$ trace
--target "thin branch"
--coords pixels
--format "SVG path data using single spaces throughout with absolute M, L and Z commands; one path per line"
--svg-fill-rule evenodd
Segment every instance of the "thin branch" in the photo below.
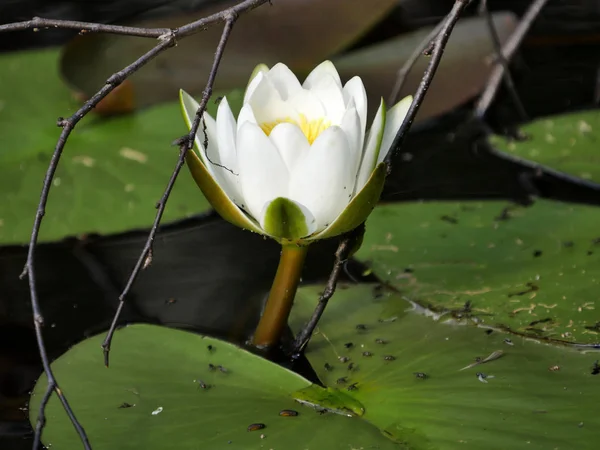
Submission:
M 451 33 L 463 10 L 467 7 L 471 0 L 455 0 L 453 8 L 444 21 L 433 43 L 431 59 L 416 93 L 412 104 L 402 125 L 398 131 L 386 160 L 388 167 L 388 174 L 391 169 L 391 163 L 392 153 L 397 153 L 412 123 L 425 96 L 442 57 L 447 42 Z M 333 268 L 324 291 L 321 295 L 316 308 L 306 326 L 297 334 L 291 354 L 291 359 L 297 359 L 305 349 L 326 307 L 329 300 L 334 294 L 339 276 L 350 251 L 357 243 L 356 239 L 361 238 L 364 231 L 364 225 L 361 225 L 341 241 L 336 252 L 336 257 Z
M 293 360 L 299 358 L 309 341 L 329 301 L 336 291 L 337 283 L 340 273 L 348 259 L 352 250 L 361 239 L 364 234 L 365 228 L 364 223 L 347 234 L 341 241 L 336 251 L 334 265 L 324 290 L 321 294 L 317 305 L 310 319 L 305 326 L 297 335 L 294 341 L 290 355 Z
M 491 15 L 487 6 L 487 0 L 481 0 L 479 6 L 479 13 L 486 21 L 492 41 L 495 53 L 496 63 L 501 65 L 503 70 L 503 79 L 508 92 L 511 97 L 513 102 L 522 121 L 528 121 L 528 116 L 516 89 L 509 67 L 508 61 L 504 56 L 502 52 L 501 43 Z
M 159 37 L 159 42 L 156 46 L 127 67 L 111 76 L 102 88 L 69 118 L 59 118 L 57 124 L 62 129 L 46 172 L 32 229 L 26 263 L 21 278 L 28 276 L 36 339 L 43 367 L 48 379 L 48 385 L 41 402 L 34 435 L 34 450 L 38 448 L 45 421 L 45 409 L 52 393 L 56 393 L 79 436 L 85 449 L 91 449 L 86 433 L 76 418 L 51 369 L 44 342 L 42 330 L 44 322 L 39 303 L 36 284 L 35 265 L 35 251 L 48 198 L 54 176 L 67 140 L 77 123 L 113 90 L 131 75 L 168 48 L 175 46 L 177 39 L 196 33 L 210 25 L 225 21 L 224 35 L 229 35 L 232 26 L 239 14 L 253 9 L 269 0 L 245 0 L 232 7 L 174 30 L 158 29 L 151 30 L 147 37 Z M 221 41 L 202 102 L 187 140 L 182 142 L 179 160 L 164 194 L 159 203 L 156 219 L 143 252 L 143 261 L 151 252 L 151 246 L 168 197 L 184 160 L 185 154 L 193 145 L 195 135 L 199 125 L 201 113 L 205 108 L 212 91 L 216 69 L 221 58 L 224 45 Z M 12 31 L 35 27 L 43 19 L 31 19 L 33 21 L 2 25 L 1 31 Z M 122 309 L 122 303 L 141 267 L 138 263 L 120 299 L 120 304 L 110 332 L 114 332 L 114 325 Z M 109 32 L 139 36 L 145 35 L 138 28 L 114 27 Z M 82 23 L 71 22 L 84 30 L 91 24 L 81 27 Z M 55 21 L 54 27 L 61 28 Z M 99 25 L 96 31 L 103 31 Z M 106 350 L 110 347 L 110 338 Z
M 147 258 L 151 256 L 154 239 L 169 197 L 185 160 L 186 153 L 192 149 L 201 120 L 211 95 L 217 72 L 223 55 L 224 49 L 238 15 L 233 13 L 227 15 L 226 21 L 210 72 L 200 105 L 188 135 L 179 140 L 180 152 L 178 160 L 164 192 L 157 206 L 158 210 L 143 249 L 134 268 L 131 273 L 124 289 L 119 297 L 119 305 L 115 314 L 109 330 L 102 345 L 104 356 L 104 363 L 108 368 L 111 343 L 121 313 L 125 304 L 125 299 L 137 277 L 146 264 Z
M 505 61 L 510 61 L 542 9 L 546 4 L 548 0 L 534 0 L 526 12 L 515 30 L 504 46 L 501 53 Z M 506 68 L 502 65 L 497 65 L 489 78 L 485 88 L 476 105 L 474 111 L 474 117 L 483 119 L 497 92 Z
M 395 83 L 389 98 L 388 103 L 390 107 L 397 102 L 408 75 L 420 57 L 432 45 L 432 41 L 438 36 L 446 20 L 441 20 L 421 42 L 417 48 L 413 52 L 408 59 L 398 71 Z
M 441 60 L 446 45 L 451 33 L 463 10 L 467 7 L 471 0 L 456 0 L 450 12 L 443 21 L 443 25 L 439 33 L 433 43 L 433 49 L 431 59 L 418 88 L 414 96 L 413 101 L 401 126 L 396 135 L 389 152 L 385 160 L 388 165 L 388 173 L 390 173 L 392 165 L 391 161 L 398 152 L 410 128 L 428 90 Z
M 31 29 L 36 32 L 42 29 L 54 28 L 59 29 L 71 29 L 78 30 L 82 33 L 91 32 L 97 32 L 151 38 L 157 38 L 169 34 L 172 30 L 168 28 L 144 28 L 125 26 L 102 24 L 76 21 L 66 20 L 49 19 L 37 17 L 30 19 L 32 20 L 0 25 L 0 32 L 6 32 L 19 31 Z

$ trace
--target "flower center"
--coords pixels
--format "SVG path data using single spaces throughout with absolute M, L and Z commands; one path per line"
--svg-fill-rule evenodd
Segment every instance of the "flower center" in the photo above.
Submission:
M 331 126 L 331 122 L 326 120 L 325 118 L 314 119 L 309 121 L 304 114 L 299 114 L 299 120 L 295 120 L 290 118 L 278 119 L 272 122 L 266 122 L 259 125 L 268 137 L 276 125 L 283 123 L 290 123 L 298 126 L 307 139 L 311 146 L 321 133 Z

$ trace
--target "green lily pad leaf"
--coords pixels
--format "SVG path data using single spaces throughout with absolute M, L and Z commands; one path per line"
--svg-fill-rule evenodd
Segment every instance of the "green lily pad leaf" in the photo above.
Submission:
M 539 201 L 529 208 L 516 206 L 503 202 L 472 202 L 454 203 L 436 202 L 387 205 L 376 208 L 368 220 L 363 244 L 356 257 L 369 265 L 375 274 L 398 290 L 408 299 L 453 319 L 469 319 L 488 326 L 501 327 L 535 338 L 547 338 L 570 342 L 591 343 L 600 341 L 600 304 L 596 294 L 600 281 L 600 253 L 599 238 L 600 208 L 547 201 Z
M 99 350 L 104 335 L 95 336 L 75 346 L 52 364 L 54 371 L 77 416 L 83 425 L 95 450 L 112 449 L 162 450 L 168 448 L 181 450 L 202 448 L 223 449 L 339 449 L 362 448 L 395 449 L 402 448 L 385 438 L 375 427 L 357 418 L 350 418 L 337 414 L 319 414 L 312 408 L 304 407 L 293 399 L 294 392 L 312 386 L 309 381 L 290 371 L 228 343 L 187 332 L 149 325 L 132 325 L 116 332 L 109 370 L 104 368 Z M 46 416 L 47 420 L 42 439 L 47 447 L 68 449 L 80 447 L 79 439 L 55 395 L 49 402 Z M 31 421 L 35 423 L 38 408 L 46 386 L 46 379 L 44 375 L 35 386 L 30 406 Z M 279 415 L 284 409 L 299 412 L 297 416 Z M 265 428 L 247 431 L 252 424 L 264 424 Z
M 598 144 L 600 137 L 600 109 L 580 112 L 540 119 L 525 125 L 521 128 L 528 138 L 519 142 L 509 141 L 499 136 L 490 137 L 491 144 L 505 156 L 538 165 L 600 184 L 600 156 L 598 152 Z
M 364 419 L 379 427 L 387 437 L 414 450 L 480 449 L 484 450 L 525 449 L 596 449 L 600 417 L 596 412 L 600 389 L 600 375 L 592 375 L 592 367 L 597 356 L 514 337 L 506 343 L 507 334 L 500 332 L 487 333 L 480 328 L 443 324 L 410 310 L 412 305 L 399 294 L 383 292 L 380 285 L 360 285 L 339 289 L 329 304 L 305 353 L 325 386 L 346 388 L 346 394 L 353 397 L 365 407 Z M 300 289 L 292 314 L 291 327 L 297 331 L 307 321 L 316 305 L 321 286 Z M 477 364 L 478 358 L 485 362 Z
M 51 241 L 70 235 L 89 233 L 114 233 L 133 228 L 147 227 L 153 222 L 156 211 L 154 205 L 160 199 L 178 157 L 178 152 L 170 143 L 187 132 L 175 96 L 172 103 L 159 106 L 143 113 L 100 121 L 95 118 L 85 118 L 73 132 L 67 143 L 55 177 L 40 235 L 41 241 Z M 0 157 L 0 244 L 16 244 L 28 242 L 44 176 L 61 130 L 56 125 L 57 117 L 71 115 L 77 109 L 68 89 L 63 85 L 57 73 L 58 50 L 47 50 L 0 55 L 0 134 L 1 138 Z M 189 176 L 180 176 L 165 211 L 164 221 L 179 219 L 208 210 L 210 206 Z

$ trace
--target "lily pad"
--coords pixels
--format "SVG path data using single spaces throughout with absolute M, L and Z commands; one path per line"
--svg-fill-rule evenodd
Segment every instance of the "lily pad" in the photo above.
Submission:
M 154 206 L 161 196 L 178 157 L 178 150 L 170 145 L 175 139 L 187 132 L 178 108 L 177 97 L 173 102 L 137 114 L 105 120 L 86 118 L 76 128 L 67 142 L 52 188 L 40 237 L 43 242 L 84 233 L 113 233 L 151 225 L 156 212 Z M 56 125 L 57 117 L 71 115 L 77 109 L 68 89 L 62 83 L 57 72 L 58 50 L 47 50 L 0 55 L 0 143 L 0 244 L 20 244 L 28 241 L 45 173 L 61 130 Z M 165 212 L 164 221 L 179 219 L 210 209 L 209 205 L 190 177 L 183 173 L 177 183 Z
M 348 394 L 365 406 L 364 419 L 379 427 L 389 438 L 414 450 L 431 449 L 587 449 L 596 449 L 600 417 L 596 412 L 600 386 L 600 375 L 592 375 L 592 367 L 597 356 L 519 338 L 506 343 L 507 334 L 499 332 L 488 334 L 479 328 L 444 324 L 410 310 L 411 304 L 402 299 L 401 295 L 382 291 L 379 285 L 362 285 L 339 290 L 329 304 L 307 349 L 306 355 L 325 386 L 345 387 Z M 291 327 L 297 331 L 310 316 L 318 298 L 319 287 L 301 288 L 293 312 Z M 474 366 L 477 357 L 488 361 Z
M 597 225 L 600 221 L 600 208 L 540 200 L 530 207 L 518 207 L 505 202 L 474 202 L 452 203 L 436 202 L 383 205 L 375 209 L 368 221 L 363 244 L 356 257 L 370 266 L 375 274 L 398 290 L 408 299 L 437 312 L 446 312 L 456 319 L 471 319 L 486 326 L 503 327 L 528 336 L 583 343 L 600 342 L 600 305 L 596 294 L 600 283 L 600 239 Z
M 173 448 L 182 450 L 203 448 L 220 449 L 333 449 L 346 450 L 351 448 L 396 449 L 403 447 L 386 439 L 375 427 L 359 419 L 331 413 L 319 414 L 312 408 L 302 406 L 293 399 L 294 392 L 311 387 L 309 381 L 288 370 L 230 344 L 188 332 L 148 325 L 132 325 L 116 332 L 109 370 L 104 368 L 99 350 L 104 335 L 95 336 L 75 346 L 53 364 L 53 368 L 70 403 L 86 431 L 93 449 L 142 449 L 147 450 Z M 68 449 L 80 447 L 79 439 L 55 395 L 49 402 L 46 416 L 47 420 L 42 439 L 47 447 Z M 37 383 L 30 405 L 31 421 L 35 423 L 38 407 L 46 386 L 46 379 L 44 375 Z M 299 412 L 297 416 L 279 415 L 284 409 Z M 253 431 L 248 431 L 252 424 L 264 424 L 264 428 Z
M 504 138 L 499 136 L 491 136 L 490 141 L 493 146 L 500 151 L 501 156 L 516 159 L 521 163 L 528 163 L 532 165 L 540 165 L 547 169 L 552 169 L 585 180 L 600 184 L 600 155 L 598 151 L 598 146 L 600 135 L 600 111 L 598 109 L 543 118 L 524 125 L 520 128 L 526 134 L 526 139 L 522 141 L 508 141 Z
M 398 0 L 285 0 L 268 3 L 240 16 L 228 41 L 215 84 L 216 89 L 225 91 L 243 87 L 256 64 L 261 62 L 271 66 L 282 60 L 295 72 L 306 75 L 320 62 L 350 46 L 382 19 L 398 4 Z M 180 89 L 199 96 L 204 88 L 222 31 L 222 26 L 216 25 L 178 41 L 177 46 L 153 59 L 144 69 L 131 78 L 136 107 L 146 107 L 176 97 Z M 77 37 L 66 46 L 61 64 L 63 74 L 75 91 L 87 98 L 98 90 L 109 76 L 131 62 L 156 45 L 156 40 L 105 34 L 88 33 Z M 239 3 L 237 0 L 191 2 L 184 14 L 165 14 L 163 9 L 152 17 L 130 24 L 142 27 L 176 28 Z

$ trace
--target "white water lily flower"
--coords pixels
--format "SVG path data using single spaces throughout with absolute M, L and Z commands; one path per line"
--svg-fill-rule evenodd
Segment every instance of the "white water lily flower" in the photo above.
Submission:
M 280 63 L 269 69 L 262 64 L 255 69 L 245 93 L 243 106 L 236 120 L 225 97 L 219 104 L 216 120 L 205 112 L 206 136 L 201 125 L 196 138 L 197 153 L 189 151 L 186 162 L 195 180 L 209 201 L 222 217 L 233 224 L 271 237 L 284 244 L 302 244 L 347 232 L 364 222 L 376 204 L 382 191 L 386 168 L 383 162 L 412 101 L 412 97 L 405 98 L 387 112 L 383 99 L 370 130 L 366 134 L 367 96 L 360 77 L 354 77 L 343 86 L 333 63 L 326 61 L 314 68 L 302 85 L 286 65 Z M 180 97 L 184 117 L 189 128 L 199 105 L 190 95 L 181 90 Z

